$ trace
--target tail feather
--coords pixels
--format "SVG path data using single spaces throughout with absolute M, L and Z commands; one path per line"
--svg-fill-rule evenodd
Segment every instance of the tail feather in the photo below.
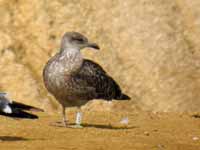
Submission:
M 114 99 L 118 100 L 130 100 L 131 98 L 127 95 L 122 93 L 122 94 Z
M 25 112 L 21 110 L 15 110 L 11 113 L 8 113 L 0 112 L 0 115 L 6 116 L 14 118 L 31 119 L 37 119 L 38 117 L 39 116 L 26 112 Z
M 9 104 L 12 108 L 23 109 L 24 110 L 35 111 L 39 112 L 43 112 L 45 111 L 39 108 L 38 108 L 28 105 L 18 102 L 14 101 L 10 104 Z
M 38 108 L 32 106 L 17 102 L 13 101 L 13 102 L 8 104 L 7 106 L 11 109 L 11 112 L 1 111 L 0 110 L 0 115 L 6 116 L 14 118 L 29 119 L 36 119 L 39 117 L 36 115 L 32 114 L 28 112 L 25 111 L 43 111 L 42 109 Z

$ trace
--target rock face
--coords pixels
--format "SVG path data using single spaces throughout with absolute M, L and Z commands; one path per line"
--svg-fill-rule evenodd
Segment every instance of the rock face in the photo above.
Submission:
M 43 85 L 42 76 L 42 70 L 45 63 L 59 48 L 60 40 L 64 32 L 69 31 L 74 31 L 81 32 L 100 45 L 102 50 L 96 53 L 92 52 L 84 54 L 86 57 L 94 59 L 100 64 L 119 82 L 122 87 L 132 98 L 131 105 L 139 107 L 146 110 L 159 111 L 200 111 L 200 46 L 200 39 L 198 38 L 200 33 L 200 0 L 195 0 L 191 1 L 187 0 L 131 0 L 119 1 L 121 0 L 109 1 L 105 0 L 97 1 L 71 0 L 73 1 L 57 0 L 35 0 L 30 2 L 13 0 L 8 1 L 4 0 L 0 0 L 0 12 L 1 16 L 0 29 L 0 53 L 1 57 L 0 62 L 0 90 L 9 92 L 13 99 L 43 107 L 47 110 L 51 111 L 52 105 L 58 106 L 53 100 L 52 96 L 48 95 Z M 111 67 L 110 63 L 112 63 L 115 67 Z

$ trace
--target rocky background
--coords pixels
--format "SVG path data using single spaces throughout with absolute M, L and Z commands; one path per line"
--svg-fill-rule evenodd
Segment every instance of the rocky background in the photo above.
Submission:
M 50 112 L 57 110 L 58 105 L 52 96 L 48 94 L 43 84 L 42 77 L 42 71 L 45 64 L 50 57 L 56 53 L 59 48 L 61 36 L 67 31 L 77 31 L 82 33 L 101 46 L 101 51 L 97 52 L 84 50 L 85 57 L 93 59 L 103 66 L 107 72 L 113 76 L 127 93 L 132 97 L 131 101 L 115 105 L 120 109 L 126 108 L 130 111 L 136 107 L 146 110 L 155 111 L 170 111 L 183 112 L 187 111 L 200 112 L 200 6 L 200 0 L 134 0 L 103 0 L 99 1 L 95 0 L 34 0 L 30 1 L 22 0 L 0 0 L 0 15 L 1 16 L 0 27 L 0 90 L 8 92 L 12 99 L 41 107 Z M 94 102 L 86 107 L 97 110 L 108 107 L 102 102 Z

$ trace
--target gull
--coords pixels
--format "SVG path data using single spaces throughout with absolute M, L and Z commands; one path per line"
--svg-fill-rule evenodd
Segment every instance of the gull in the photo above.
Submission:
M 131 98 L 123 93 L 120 87 L 114 79 L 109 75 L 106 72 L 101 66 L 92 60 L 84 59 L 81 53 L 81 50 L 87 47 L 92 49 L 99 50 L 99 46 L 95 43 L 89 41 L 85 36 L 80 33 L 76 32 L 66 32 L 62 38 L 59 52 L 48 61 L 44 68 L 43 73 L 43 77 L 44 83 L 47 89 L 56 99 L 60 103 L 62 107 L 63 123 L 67 128 L 67 121 L 65 111 L 66 107 L 78 107 L 78 110 L 76 118 L 76 123 L 75 127 L 82 127 L 81 124 L 82 115 L 81 110 L 81 106 L 94 99 L 111 101 L 112 99 L 118 100 L 128 100 Z

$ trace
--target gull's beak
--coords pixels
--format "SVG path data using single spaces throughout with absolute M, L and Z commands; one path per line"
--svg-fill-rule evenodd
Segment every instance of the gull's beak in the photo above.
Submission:
M 87 47 L 93 48 L 94 49 L 99 50 L 100 48 L 96 43 L 92 43 L 88 42 Z

